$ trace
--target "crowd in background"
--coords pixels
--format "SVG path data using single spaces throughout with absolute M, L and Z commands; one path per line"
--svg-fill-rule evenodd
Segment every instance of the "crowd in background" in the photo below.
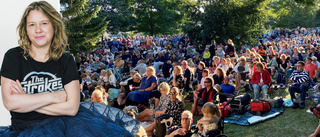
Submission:
M 147 103 L 147 99 L 151 97 L 155 97 L 155 109 L 147 109 L 136 118 L 141 121 L 152 120 L 158 115 L 167 113 L 174 114 L 182 113 L 184 106 L 181 99 L 186 99 L 193 102 L 191 113 L 196 114 L 202 114 L 201 110 L 203 105 L 208 102 L 216 102 L 215 93 L 222 92 L 235 95 L 243 89 L 249 90 L 253 90 L 255 100 L 267 97 L 267 91 L 273 82 L 285 86 L 289 81 L 295 84 L 288 88 L 295 106 L 296 107 L 304 108 L 304 100 L 305 96 L 301 96 L 301 102 L 299 105 L 293 94 L 300 89 L 304 90 L 309 88 L 310 84 L 316 84 L 319 76 L 320 64 L 320 28 L 314 28 L 306 29 L 302 29 L 281 29 L 273 30 L 263 34 L 254 45 L 240 43 L 236 46 L 231 38 L 219 43 L 213 40 L 207 45 L 198 44 L 184 34 L 178 35 L 169 35 L 145 36 L 138 34 L 133 37 L 107 38 L 103 41 L 98 43 L 99 48 L 90 54 L 78 53 L 81 59 L 78 63 L 79 67 L 79 74 L 82 80 L 82 91 L 86 94 L 92 94 L 96 86 L 102 86 L 108 92 L 110 88 L 120 88 L 121 91 L 118 97 L 114 102 L 114 106 L 120 108 L 130 105 L 136 105 L 143 106 Z M 177 115 L 175 121 L 179 125 L 181 115 Z M 146 131 L 152 131 L 154 127 L 148 127 Z M 220 101 L 226 100 L 224 97 L 220 97 Z M 176 100 L 180 100 L 175 103 L 167 103 Z M 182 98 L 178 95 L 186 95 Z M 176 97 L 169 97 L 171 94 Z M 252 85 L 248 86 L 243 87 L 243 85 Z

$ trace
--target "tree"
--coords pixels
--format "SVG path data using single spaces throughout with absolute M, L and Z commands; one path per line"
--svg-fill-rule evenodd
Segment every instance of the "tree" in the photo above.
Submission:
M 194 33 L 198 34 L 192 39 L 194 39 L 202 44 L 209 44 L 212 39 L 216 39 L 216 41 L 221 42 L 229 38 L 233 40 L 235 43 L 242 42 L 250 44 L 255 42 L 257 37 L 261 36 L 261 35 L 264 30 L 264 24 L 268 19 L 268 15 L 269 11 L 267 5 L 269 1 L 267 0 L 231 0 L 227 1 L 223 0 L 217 0 L 215 1 L 204 1 L 198 2 L 199 7 L 193 11 L 192 16 L 190 22 L 196 24 L 191 30 L 196 31 L 191 33 L 185 29 L 183 30 L 189 35 L 194 37 Z
M 107 31 L 112 33 L 116 34 L 119 32 L 124 32 L 134 29 L 132 28 L 135 24 L 135 20 L 133 16 L 132 15 L 132 10 L 130 9 L 131 5 L 129 4 L 129 0 L 106 0 L 100 1 L 97 0 L 92 2 L 91 7 L 96 7 L 101 6 L 101 9 L 98 15 L 98 16 L 105 17 L 107 18 L 105 19 L 109 22 L 107 26 Z
M 183 4 L 184 3 L 180 0 L 133 0 L 131 4 L 132 6 L 133 13 L 136 20 L 136 24 L 134 28 L 136 30 L 139 32 L 144 32 L 151 35 L 158 34 L 168 34 L 177 33 L 177 30 L 178 26 L 181 22 L 183 15 L 182 11 L 181 10 L 181 4 Z
M 93 8 L 89 8 L 90 4 L 87 0 L 61 0 L 60 3 L 61 3 L 61 7 L 66 9 L 62 11 L 62 15 L 64 20 L 66 34 L 68 38 L 68 42 L 71 52 L 75 55 L 79 52 L 90 52 L 96 48 L 95 46 L 92 46 L 91 42 L 93 42 L 97 40 L 102 34 L 106 29 L 107 24 L 106 17 L 98 17 L 97 15 L 100 10 L 101 6 L 100 6 Z
M 290 29 L 294 28 L 303 27 L 307 28 L 316 27 L 318 23 L 318 18 L 316 17 L 317 13 L 317 10 L 319 10 L 319 8 L 316 4 L 304 3 L 300 1 L 301 2 L 296 2 L 292 0 L 282 0 L 280 1 L 274 1 L 270 3 L 270 7 L 272 7 L 276 16 L 272 17 L 272 19 L 274 23 L 268 23 L 270 24 L 272 28 L 290 28 Z M 318 0 L 313 0 L 314 3 L 319 3 L 320 1 Z

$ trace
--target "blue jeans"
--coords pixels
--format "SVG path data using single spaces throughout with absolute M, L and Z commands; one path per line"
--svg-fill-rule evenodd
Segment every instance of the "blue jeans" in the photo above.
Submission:
M 260 92 L 260 88 L 262 91 L 262 98 L 265 98 L 266 97 L 269 86 L 265 84 L 261 87 L 257 84 L 253 84 L 252 88 L 253 86 L 254 95 L 254 99 L 259 99 Z
M 308 90 L 308 85 L 306 84 L 295 84 L 291 86 L 290 85 L 289 90 L 292 102 L 294 98 L 295 99 L 296 99 L 295 92 L 301 93 L 301 102 L 304 102 L 305 100 L 306 93 Z

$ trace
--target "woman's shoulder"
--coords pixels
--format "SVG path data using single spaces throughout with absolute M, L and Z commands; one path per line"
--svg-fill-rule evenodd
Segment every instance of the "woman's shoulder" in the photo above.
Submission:
M 68 60 L 72 58 L 73 60 L 73 56 L 69 53 L 63 53 L 61 57 L 60 56 L 60 60 Z
M 12 48 L 7 51 L 6 54 L 9 55 L 13 55 L 11 54 L 15 55 L 19 54 L 23 54 L 24 51 L 23 50 L 21 47 L 17 46 L 17 47 Z

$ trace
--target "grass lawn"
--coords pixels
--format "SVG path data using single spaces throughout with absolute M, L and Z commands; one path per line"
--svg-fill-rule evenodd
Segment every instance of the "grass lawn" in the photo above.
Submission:
M 225 134 L 231 137 L 288 137 L 306 137 L 313 133 L 319 124 L 319 120 L 313 115 L 306 112 L 309 107 L 313 105 L 310 99 L 306 99 L 306 109 L 299 109 L 285 108 L 284 113 L 274 118 L 269 119 L 263 122 L 248 126 L 243 126 L 229 123 L 225 124 Z M 280 96 L 284 98 L 290 98 L 289 92 L 287 87 L 285 90 L 280 90 Z M 194 120 L 193 124 L 194 124 L 203 116 L 194 116 Z M 186 110 L 191 110 L 191 103 L 186 103 Z M 269 96 L 272 98 L 276 97 L 278 95 L 275 93 L 273 93 Z M 300 98 L 299 93 L 296 98 Z M 251 90 L 250 94 L 253 95 Z

